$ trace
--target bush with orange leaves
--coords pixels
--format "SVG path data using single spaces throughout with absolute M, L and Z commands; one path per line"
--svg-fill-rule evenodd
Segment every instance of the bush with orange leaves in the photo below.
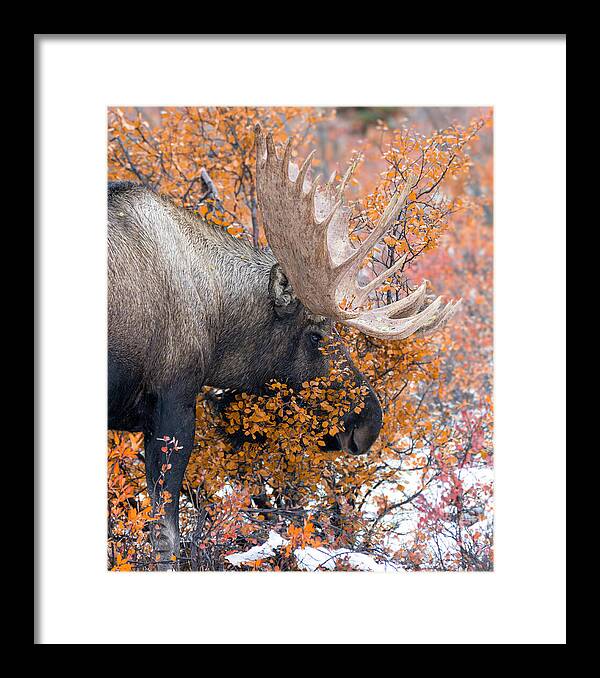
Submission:
M 411 279 L 425 276 L 450 295 L 463 298 L 463 310 L 450 327 L 433 337 L 396 342 L 375 340 L 343 326 L 338 330 L 354 361 L 379 395 L 385 417 L 380 437 L 369 456 L 354 457 L 322 450 L 324 434 L 338 432 L 344 413 L 361 405 L 361 392 L 339 359 L 328 377 L 304 383 L 298 393 L 282 383 L 270 382 L 262 395 L 228 394 L 207 388 L 198 398 L 196 448 L 189 465 L 180 504 L 182 536 L 181 569 L 232 569 L 273 570 L 300 569 L 293 555 L 298 541 L 332 553 L 341 546 L 404 569 L 477 570 L 493 568 L 492 328 L 491 111 L 453 111 L 455 115 L 469 118 L 430 132 L 428 109 L 378 110 L 386 119 L 364 124 L 364 111 L 287 108 L 180 108 L 109 111 L 109 179 L 134 179 L 162 192 L 235 237 L 249 237 L 255 246 L 265 245 L 254 189 L 253 128 L 258 121 L 281 142 L 290 134 L 298 138 L 300 154 L 313 144 L 321 145 L 319 170 L 329 175 L 340 157 L 350 158 L 355 170 L 349 189 L 353 211 L 351 239 L 360 244 L 409 170 L 419 178 L 393 228 L 373 252 L 366 269 L 366 276 L 382 273 L 404 255 L 405 263 L 372 298 L 374 306 L 395 301 L 414 289 Z M 154 567 L 147 536 L 153 520 L 145 487 L 140 435 L 110 434 L 109 439 L 109 565 L 114 569 L 150 569 Z M 271 554 L 233 566 L 226 557 L 264 544 L 273 531 L 287 542 Z M 335 340 L 324 350 L 336 351 Z

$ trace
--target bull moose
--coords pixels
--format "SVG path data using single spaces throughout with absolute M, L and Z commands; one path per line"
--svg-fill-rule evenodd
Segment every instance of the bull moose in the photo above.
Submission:
M 153 536 L 153 547 L 164 570 L 179 553 L 178 497 L 195 438 L 195 398 L 204 386 L 255 392 L 272 379 L 294 386 L 328 373 L 330 358 L 318 349 L 339 322 L 379 338 L 400 339 L 437 330 L 455 313 L 457 303 L 443 304 L 440 297 L 426 306 L 426 283 L 400 300 L 382 307 L 364 310 L 366 297 L 404 263 L 404 258 L 362 287 L 357 275 L 367 255 L 396 220 L 415 181 L 410 177 L 393 197 L 366 240 L 356 248 L 351 245 L 348 233 L 350 210 L 342 201 L 349 171 L 337 187 L 333 176 L 324 187 L 307 175 L 314 150 L 299 168 L 291 161 L 291 139 L 280 157 L 271 134 L 265 136 L 259 125 L 255 130 L 257 199 L 270 249 L 256 249 L 141 185 L 130 182 L 108 183 L 108 428 L 143 432 L 147 488 L 155 504 L 165 435 L 178 440 L 180 451 L 171 457 L 172 466 L 162 485 L 173 497 Z M 359 415 L 353 410 L 344 418 L 344 429 L 327 440 L 328 449 L 357 454 L 366 453 L 377 438 L 382 424 L 382 411 L 376 395 L 357 369 L 351 366 L 356 380 L 367 394 Z

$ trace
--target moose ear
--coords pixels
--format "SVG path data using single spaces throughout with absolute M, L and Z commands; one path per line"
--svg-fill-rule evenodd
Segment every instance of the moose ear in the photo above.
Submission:
M 275 312 L 280 319 L 291 315 L 295 312 L 299 302 L 295 296 L 292 288 L 280 265 L 277 263 L 271 267 L 269 278 L 269 289 L 268 287 L 269 296 L 273 303 Z

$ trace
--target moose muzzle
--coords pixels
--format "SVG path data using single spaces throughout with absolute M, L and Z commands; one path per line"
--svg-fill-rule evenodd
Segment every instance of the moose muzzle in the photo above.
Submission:
M 339 432 L 335 437 L 335 443 L 331 444 L 331 449 L 340 449 L 352 455 L 360 455 L 368 452 L 378 437 L 382 426 L 382 410 L 379 401 L 369 385 L 369 392 L 364 400 L 364 406 L 360 413 L 352 411 L 344 418 L 344 431 Z

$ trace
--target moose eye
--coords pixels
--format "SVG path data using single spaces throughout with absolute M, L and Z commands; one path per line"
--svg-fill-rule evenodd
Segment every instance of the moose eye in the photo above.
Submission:
M 309 339 L 312 345 L 314 346 L 318 346 L 321 341 L 322 341 L 323 337 L 320 333 L 315 332 L 311 332 L 309 335 Z

